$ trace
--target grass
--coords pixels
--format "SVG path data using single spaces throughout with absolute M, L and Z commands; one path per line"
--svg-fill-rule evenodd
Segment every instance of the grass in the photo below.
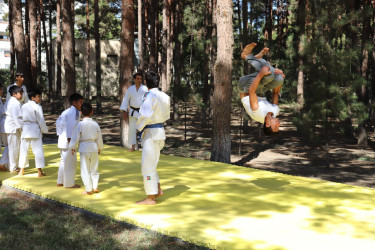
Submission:
M 26 195 L 12 190 L 8 190 L 2 187 L 0 191 L 0 249 L 206 249 L 192 244 L 191 244 L 147 230 L 131 227 L 115 221 L 111 219 L 104 219 L 90 216 L 80 211 L 75 211 L 67 208 L 62 205 L 32 198 Z

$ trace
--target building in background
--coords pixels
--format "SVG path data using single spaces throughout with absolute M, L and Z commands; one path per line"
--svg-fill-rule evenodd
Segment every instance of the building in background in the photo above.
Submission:
M 9 69 L 10 67 L 10 41 L 8 31 L 8 21 L 4 20 L 7 15 L 9 10 L 8 5 L 3 1 L 5 0 L 0 0 L 0 69 L 4 69 L 5 68 Z

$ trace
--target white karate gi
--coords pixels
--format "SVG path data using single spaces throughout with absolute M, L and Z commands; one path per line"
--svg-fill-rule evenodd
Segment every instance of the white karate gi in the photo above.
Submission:
M 145 99 L 140 110 L 137 125 L 137 130 L 142 131 L 143 129 L 142 140 L 142 160 L 141 158 L 142 173 L 144 181 L 144 187 L 147 195 L 154 195 L 158 193 L 159 176 L 156 170 L 160 155 L 160 151 L 164 146 L 164 142 L 166 138 L 164 128 L 145 128 L 146 125 L 161 123 L 163 123 L 170 118 L 170 99 L 168 95 L 158 90 L 158 88 L 153 88 L 145 95 Z
M 20 87 L 22 87 L 23 91 L 22 99 L 19 102 L 22 104 L 27 103 L 29 101 L 27 89 L 25 85 L 24 84 Z M 15 83 L 13 85 L 9 85 L 7 88 L 7 92 L 6 101 L 7 103 L 11 97 L 10 93 L 9 92 L 9 88 L 14 85 L 15 85 L 19 86 Z
M 22 121 L 21 104 L 15 97 L 11 97 L 7 102 L 5 114 L 6 114 L 4 125 L 4 130 L 7 135 L 8 146 L 9 162 L 9 170 L 14 171 L 17 169 L 19 153 L 20 148 L 21 126 Z
M 61 114 L 56 122 L 56 127 L 57 135 L 59 136 L 58 141 L 58 147 L 60 150 L 61 157 L 58 174 L 57 184 L 63 184 L 64 187 L 71 187 L 75 185 L 75 177 L 77 165 L 77 158 L 76 154 L 72 155 L 71 150 L 69 150 L 69 145 L 68 138 L 71 138 L 75 127 L 80 119 L 80 111 L 73 106 L 72 106 L 68 109 L 67 109 Z
M 42 107 L 34 101 L 30 101 L 25 104 L 21 107 L 22 112 L 23 128 L 21 136 L 21 140 L 19 162 L 19 167 L 24 168 L 28 166 L 28 153 L 30 145 L 35 156 L 35 168 L 45 168 L 45 163 L 43 146 L 42 137 L 42 133 L 47 133 L 48 129 L 45 121 L 43 115 Z
M 79 142 L 80 161 L 81 169 L 81 177 L 84 184 L 86 192 L 90 192 L 98 189 L 99 174 L 98 167 L 99 162 L 98 149 L 103 150 L 103 143 L 101 131 L 98 123 L 94 121 L 90 118 L 85 118 L 80 122 L 78 123 L 74 130 L 71 140 L 69 144 L 69 151 L 76 148 Z
M 9 156 L 7 138 L 7 134 L 5 133 L 4 126 L 5 120 L 6 114 L 5 116 L 6 106 L 6 102 L 4 105 L 2 102 L 0 97 L 0 137 L 1 145 L 4 147 L 0 161 L 0 165 L 6 165 L 7 168 L 8 166 L 9 160 Z
M 140 108 L 142 104 L 144 94 L 148 92 L 148 91 L 147 87 L 142 84 L 141 84 L 138 90 L 137 90 L 135 85 L 130 86 L 127 90 L 124 98 L 119 109 L 129 113 L 129 120 L 128 137 L 128 141 L 129 145 L 133 145 L 137 144 L 137 140 L 136 136 L 137 132 L 136 126 L 139 114 L 139 112 L 138 111 L 133 109 L 134 108 Z

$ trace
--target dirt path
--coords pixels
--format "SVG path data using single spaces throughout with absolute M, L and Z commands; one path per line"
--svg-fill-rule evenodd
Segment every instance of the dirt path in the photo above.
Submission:
M 318 142 L 313 143 L 307 136 L 298 132 L 291 122 L 292 113 L 288 112 L 289 108 L 285 105 L 281 105 L 282 114 L 280 117 L 282 124 L 281 134 L 275 137 L 259 138 L 259 130 L 258 125 L 254 123 L 250 125 L 245 134 L 240 130 L 239 108 L 233 107 L 232 126 L 232 150 L 231 159 L 233 164 L 246 167 L 250 167 L 293 175 L 302 176 L 367 187 L 375 188 L 375 136 L 373 132 L 369 133 L 369 146 L 366 150 L 356 146 L 356 138 L 348 138 L 334 130 L 329 130 L 328 149 L 326 143 Z M 180 109 L 180 121 L 174 122 L 170 121 L 166 128 L 167 136 L 166 145 L 161 153 L 205 160 L 210 160 L 211 140 L 211 128 L 202 128 L 200 112 L 196 105 L 190 104 L 187 113 L 185 130 L 185 123 L 184 110 Z M 119 106 L 116 101 L 105 102 L 103 115 L 93 115 L 101 127 L 105 144 L 120 146 Z M 50 128 L 50 133 L 46 136 L 55 140 L 55 121 L 58 115 L 51 115 L 51 109 L 45 104 L 46 121 Z

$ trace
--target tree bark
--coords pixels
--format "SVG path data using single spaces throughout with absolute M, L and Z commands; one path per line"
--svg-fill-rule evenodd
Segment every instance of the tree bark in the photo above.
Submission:
M 121 45 L 120 62 L 120 76 L 119 80 L 120 92 L 119 94 L 120 98 L 120 102 L 122 101 L 129 86 L 131 86 L 131 82 L 132 74 L 134 66 L 133 60 L 134 56 L 134 11 L 134 0 L 122 0 L 122 4 L 121 11 L 122 15 L 121 34 L 120 41 Z M 128 121 L 124 120 L 122 115 L 120 115 L 121 137 L 121 142 L 122 146 L 130 148 L 131 146 L 128 142 Z
M 168 0 L 164 0 L 163 9 L 163 30 L 162 35 L 163 33 L 162 40 L 162 48 L 161 69 L 161 83 L 162 91 L 164 92 L 168 92 L 168 75 L 169 63 L 168 59 L 169 45 L 170 40 L 169 42 L 170 19 L 169 21 L 170 15 L 170 7 L 169 5 L 170 1 Z
M 175 53 L 173 54 L 174 58 L 174 63 L 175 73 L 173 91 L 173 120 L 178 122 L 179 118 L 178 111 L 178 106 L 181 89 L 181 62 L 182 44 L 180 40 L 179 39 L 179 35 L 181 32 L 182 28 L 183 14 L 182 9 L 183 11 L 183 3 L 179 1 L 174 1 L 175 7 L 175 15 L 174 30 L 173 34 L 174 34 L 173 38 L 175 45 Z
M 143 10 L 142 0 L 138 0 L 138 38 L 139 56 L 139 72 L 143 72 L 144 68 L 144 58 L 143 54 L 144 50 L 143 41 L 143 21 L 142 8 Z
M 158 2 L 157 1 L 149 0 L 150 2 L 149 20 L 150 24 L 149 36 L 150 42 L 150 51 L 149 64 L 149 68 L 154 71 L 157 72 L 156 67 L 157 62 L 156 39 L 156 18 L 158 17 L 157 6 Z
M 86 55 L 85 66 L 86 86 L 85 97 L 88 101 L 90 98 L 91 93 L 90 78 L 90 20 L 89 0 L 86 0 Z
M 14 0 L 11 5 L 12 11 L 12 26 L 14 38 L 14 42 L 16 55 L 17 65 L 17 72 L 22 72 L 24 75 L 24 83 L 30 90 L 35 86 L 31 85 L 30 68 L 27 62 L 27 53 L 26 48 L 25 37 L 23 32 L 22 11 L 22 5 L 21 0 Z
M 213 135 L 211 153 L 211 161 L 217 161 L 226 163 L 230 163 L 231 145 L 230 132 L 231 110 L 231 104 L 232 82 L 231 78 L 232 74 L 233 46 L 233 24 L 232 19 L 233 13 L 232 0 L 222 0 L 217 2 L 216 14 L 217 16 L 217 51 L 218 51 L 214 69 L 215 77 L 214 93 L 212 105 L 213 111 Z
M 297 97 L 298 109 L 302 109 L 304 105 L 304 75 L 303 68 L 304 64 L 303 55 L 304 42 L 305 30 L 305 19 L 306 11 L 305 13 L 306 4 L 306 0 L 299 0 L 298 2 L 297 13 L 297 19 L 298 31 L 296 35 L 297 39 L 296 40 L 296 44 L 298 52 L 298 71 L 297 92 Z
M 72 5 L 71 5 L 74 0 L 63 0 L 62 3 L 61 13 L 62 17 L 63 42 L 62 46 L 63 48 L 64 59 L 65 79 L 66 86 L 65 101 L 65 108 L 70 107 L 69 100 L 70 95 L 76 92 L 76 87 L 75 64 L 75 59 L 74 36 L 74 31 L 73 27 L 74 23 L 74 17 L 72 11 Z
M 56 62 L 56 96 L 57 98 L 61 96 L 61 0 L 57 0 L 56 7 L 56 55 L 57 53 Z
M 95 48 L 96 68 L 96 93 L 97 91 L 96 97 L 97 113 L 101 114 L 102 112 L 101 87 L 101 51 L 100 43 L 99 24 L 100 21 L 99 16 L 99 9 L 98 0 L 95 0 L 94 3 L 94 13 L 95 11 L 94 28 Z
M 267 0 L 266 5 L 266 18 L 265 29 L 266 27 L 265 37 L 266 41 L 265 42 L 265 46 L 271 47 L 272 45 L 272 27 L 273 29 L 272 20 L 272 10 L 273 0 Z
M 29 0 L 29 11 L 30 31 L 30 65 L 31 77 L 32 85 L 36 87 L 38 74 L 37 55 L 37 41 L 38 33 L 37 12 L 37 4 L 36 0 Z

